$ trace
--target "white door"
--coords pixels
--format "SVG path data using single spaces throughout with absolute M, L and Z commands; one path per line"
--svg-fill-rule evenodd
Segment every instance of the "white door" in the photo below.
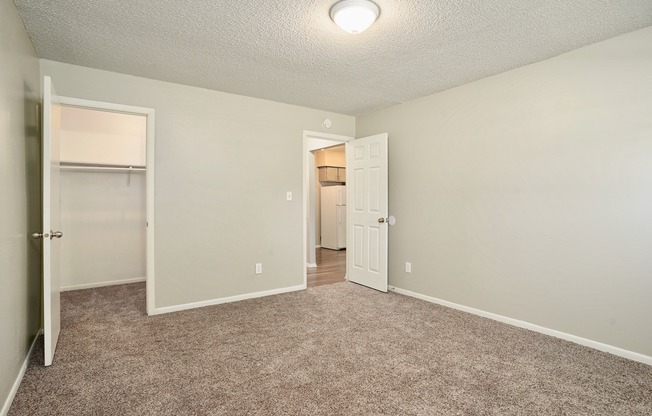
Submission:
M 60 330 L 60 279 L 59 275 L 60 245 L 59 240 L 62 236 L 60 224 L 59 175 L 59 144 L 61 124 L 61 105 L 50 78 L 45 76 L 43 86 L 44 90 L 43 103 L 42 183 L 43 191 L 43 228 L 40 234 L 34 236 L 43 238 L 43 275 L 44 315 L 44 347 L 45 365 L 48 366 L 52 364 Z
M 338 205 L 338 218 L 337 231 L 338 249 L 342 249 L 346 248 L 346 238 L 347 234 L 346 223 L 346 205 Z
M 347 272 L 349 280 L 387 293 L 388 278 L 387 273 L 388 219 L 388 172 L 387 133 L 351 140 L 347 145 L 346 153 L 347 157 L 347 223 L 348 238 L 347 251 Z

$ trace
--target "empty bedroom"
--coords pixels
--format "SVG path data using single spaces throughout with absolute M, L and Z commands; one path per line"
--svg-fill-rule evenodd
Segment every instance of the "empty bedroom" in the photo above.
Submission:
M 0 331 L 0 415 L 651 415 L 652 401 L 652 1 L 538 0 L 413 2 L 402 0 L 154 1 L 0 0 Z

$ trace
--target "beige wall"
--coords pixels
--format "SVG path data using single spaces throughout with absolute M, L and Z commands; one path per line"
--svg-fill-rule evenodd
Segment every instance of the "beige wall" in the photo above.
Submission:
M 30 234 L 40 228 L 39 135 L 37 128 L 39 92 L 39 71 L 36 55 L 12 1 L 1 1 L 0 6 L 0 107 L 0 228 L 0 272 L 2 288 L 0 292 L 0 408 L 4 405 L 32 342 L 40 327 L 40 242 L 30 239 Z
M 315 163 L 317 167 L 322 166 L 328 166 L 345 167 L 346 165 L 344 146 L 340 145 L 333 148 L 319 150 L 315 152 Z
M 64 64 L 45 60 L 40 62 L 42 74 L 51 76 L 58 92 L 66 96 L 154 108 L 156 112 L 156 176 L 155 180 L 156 250 L 156 307 L 165 307 L 303 284 L 302 235 L 302 165 L 303 130 L 322 131 L 321 122 L 325 117 L 334 121 L 329 133 L 352 135 L 356 126 L 353 117 L 257 99 Z M 263 275 L 254 276 L 255 265 L 263 262 Z M 286 191 L 292 191 L 295 196 L 292 202 L 286 201 Z
M 358 118 L 357 137 L 388 131 L 390 140 L 390 211 L 399 221 L 390 231 L 389 268 L 391 285 L 441 299 L 517 319 L 652 356 L 652 254 L 652 27 L 541 62 Z M 412 261 L 413 274 L 404 273 L 405 261 Z
M 321 246 L 321 183 L 319 180 L 319 170 L 315 165 L 314 180 L 315 184 L 314 189 L 315 194 L 314 199 L 314 211 L 315 233 L 315 246 Z

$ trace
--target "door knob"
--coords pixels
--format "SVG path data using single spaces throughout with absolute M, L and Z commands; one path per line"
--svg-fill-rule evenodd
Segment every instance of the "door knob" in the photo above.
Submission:
M 382 217 L 378 219 L 378 222 L 382 224 L 384 223 L 388 223 L 390 225 L 394 225 L 396 222 L 396 220 L 394 216 L 389 216 L 388 218 L 384 218 Z
M 45 238 L 49 237 L 49 234 L 47 233 L 43 233 L 35 232 L 30 236 L 35 239 Z
M 62 238 L 63 234 L 61 231 L 57 231 L 55 232 L 51 232 L 51 234 L 50 238 Z

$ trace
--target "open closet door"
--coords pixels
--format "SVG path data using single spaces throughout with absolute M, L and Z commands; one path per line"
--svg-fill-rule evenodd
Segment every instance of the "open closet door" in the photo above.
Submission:
M 43 87 L 43 123 L 42 166 L 43 210 L 43 228 L 41 232 L 32 235 L 36 238 L 43 238 L 43 279 L 44 333 L 44 357 L 45 365 L 48 366 L 52 364 L 61 326 L 60 317 L 60 278 L 59 274 L 60 254 L 60 244 L 58 240 L 63 236 L 60 227 L 59 173 L 60 167 L 59 148 L 61 124 L 61 105 L 50 78 L 45 76 Z
M 387 292 L 388 282 L 387 267 L 388 245 L 388 172 L 387 133 L 353 140 L 347 143 L 347 210 L 348 216 L 347 271 L 349 281 L 361 284 L 380 291 Z

